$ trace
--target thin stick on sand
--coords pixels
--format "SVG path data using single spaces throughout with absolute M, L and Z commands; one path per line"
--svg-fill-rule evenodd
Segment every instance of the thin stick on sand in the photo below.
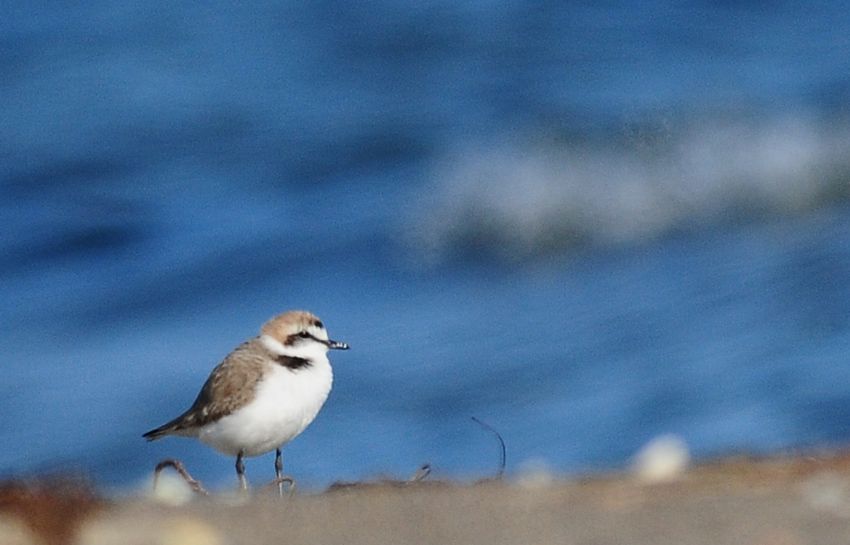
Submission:
M 170 467 L 174 469 L 179 474 L 195 493 L 205 496 L 209 495 L 206 489 L 202 486 L 200 482 L 193 478 L 186 469 L 182 462 L 176 459 L 165 459 L 158 463 L 155 468 L 153 485 L 154 491 L 156 491 L 160 474 L 165 468 Z
M 505 443 L 500 433 L 491 426 L 474 416 L 472 416 L 471 419 L 485 429 L 494 434 L 500 445 L 500 461 L 498 470 L 496 474 L 492 479 L 495 480 L 502 480 L 506 466 L 506 448 Z

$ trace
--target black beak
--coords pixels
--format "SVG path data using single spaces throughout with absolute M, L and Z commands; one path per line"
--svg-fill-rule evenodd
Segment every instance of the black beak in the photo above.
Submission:
M 331 340 L 327 340 L 326 343 L 329 349 L 349 350 L 349 345 L 343 342 Z

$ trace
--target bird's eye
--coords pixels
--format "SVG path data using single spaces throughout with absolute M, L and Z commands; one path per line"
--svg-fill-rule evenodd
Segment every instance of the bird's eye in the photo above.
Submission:
M 324 327 L 323 324 L 320 320 L 316 320 L 313 325 L 318 328 L 321 329 L 325 328 Z
M 300 338 L 309 338 L 310 336 L 310 335 L 307 331 L 303 331 L 298 334 Z

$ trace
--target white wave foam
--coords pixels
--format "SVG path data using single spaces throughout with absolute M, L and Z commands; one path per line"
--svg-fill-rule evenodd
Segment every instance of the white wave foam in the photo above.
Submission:
M 425 212 L 414 219 L 410 239 L 422 258 L 439 261 L 459 252 L 479 250 L 514 259 L 567 250 L 578 245 L 628 243 L 702 225 L 747 220 L 767 215 L 804 213 L 830 201 L 847 198 L 850 163 L 850 125 L 826 125 L 814 117 L 798 115 L 759 121 L 715 121 L 667 131 L 647 144 L 645 139 L 620 140 L 610 145 L 572 144 L 559 148 L 507 141 L 494 146 L 469 146 L 443 159 L 427 192 Z

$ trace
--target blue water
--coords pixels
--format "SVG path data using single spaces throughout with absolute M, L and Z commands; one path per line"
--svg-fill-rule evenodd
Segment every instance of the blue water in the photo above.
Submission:
M 672 9 L 664 2 L 565 5 L 485 2 L 258 4 L 251 8 L 154 2 L 128 7 L 105 2 L 65 9 L 6 2 L 0 22 L 0 344 L 5 379 L 0 384 L 0 477 L 55 471 L 83 471 L 105 487 L 136 487 L 162 457 L 180 457 L 194 474 L 215 487 L 234 483 L 232 461 L 188 439 L 170 438 L 148 445 L 140 434 L 185 410 L 215 363 L 274 313 L 291 308 L 312 309 L 352 351 L 332 354 L 336 379 L 329 402 L 311 428 L 285 448 L 286 469 L 306 488 L 379 475 L 405 477 L 426 461 L 437 476 L 470 479 L 493 473 L 498 462 L 496 441 L 468 418 L 474 414 L 500 431 L 508 446 L 508 473 L 542 462 L 560 474 L 622 468 L 641 445 L 661 433 L 680 434 L 696 457 L 845 445 L 850 439 L 850 109 L 850 14 L 840 2 L 735 6 L 696 1 Z M 255 483 L 272 475 L 269 456 L 247 463 Z

